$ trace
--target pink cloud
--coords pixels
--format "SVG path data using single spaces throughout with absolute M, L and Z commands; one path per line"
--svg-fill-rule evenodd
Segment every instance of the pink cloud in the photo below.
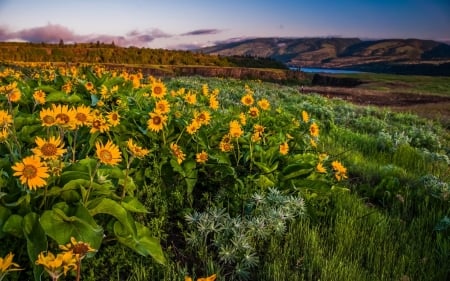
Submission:
M 62 40 L 66 43 L 71 43 L 98 42 L 110 43 L 114 41 L 116 45 L 125 47 L 129 46 L 144 47 L 149 43 L 158 38 L 167 38 L 172 36 L 158 29 L 153 29 L 144 31 L 132 30 L 123 36 L 119 36 L 100 34 L 77 34 L 66 27 L 56 24 L 47 24 L 46 26 L 36 27 L 27 29 L 23 29 L 15 32 L 9 32 L 6 27 L 0 27 L 0 41 L 22 41 L 38 43 L 41 42 L 52 43 L 56 43 Z

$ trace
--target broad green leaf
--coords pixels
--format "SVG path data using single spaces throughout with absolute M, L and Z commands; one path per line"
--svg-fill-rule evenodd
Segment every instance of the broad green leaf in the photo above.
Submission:
M 145 207 L 137 198 L 128 196 L 121 202 L 121 205 L 127 210 L 133 212 L 148 213 L 147 209 Z
M 87 207 L 91 215 L 94 216 L 98 214 L 107 214 L 112 216 L 116 218 L 123 226 L 129 233 L 136 233 L 136 229 L 134 221 L 130 215 L 124 207 L 117 202 L 111 199 L 107 198 L 100 198 L 89 201 Z
M 67 243 L 72 236 L 79 240 L 90 243 L 91 247 L 97 249 L 99 248 L 103 237 L 103 228 L 97 224 L 87 209 L 81 204 L 74 207 L 69 207 L 66 203 L 55 206 L 52 210 L 44 211 L 40 219 L 40 223 L 46 234 L 56 241 L 60 245 Z
M 253 163 L 265 173 L 271 173 L 277 170 L 278 166 L 278 162 L 275 162 L 272 166 L 268 166 L 264 163 L 254 161 L 256 162 Z
M 258 186 L 263 188 L 274 187 L 275 185 L 275 183 L 266 176 L 264 175 L 260 175 L 256 181 L 255 181 Z
M 3 224 L 2 231 L 17 237 L 22 238 L 23 236 L 23 231 L 22 227 L 23 217 L 19 215 L 15 214 L 11 214 L 13 215 L 9 216 L 5 223 Z
M 128 232 L 124 229 L 120 223 L 116 222 L 114 225 L 114 231 L 118 241 L 132 249 L 136 252 L 144 256 L 152 256 L 158 263 L 163 264 L 166 262 L 162 248 L 158 239 L 151 236 L 150 230 L 146 227 L 140 223 L 136 222 L 137 233 L 134 235 Z
M 82 101 L 81 97 L 75 94 L 71 95 L 69 95 L 63 92 L 59 91 L 53 91 L 46 96 L 46 102 L 53 103 L 59 103 L 64 102 L 73 103 L 80 102 Z
M 289 173 L 285 173 L 283 177 L 283 180 L 287 180 L 303 176 L 310 174 L 312 171 L 313 173 L 314 168 L 302 168 L 305 166 L 301 165 L 291 165 L 290 169 L 289 170 L 288 169 Z
M 5 232 L 3 230 L 3 226 L 4 224 L 7 220 L 10 215 L 11 215 L 11 211 L 9 209 L 2 206 L 0 206 L 0 238 L 4 237 L 5 236 Z
M 23 230 L 25 237 L 27 241 L 27 250 L 29 258 L 32 261 L 36 260 L 40 252 L 47 250 L 47 239 L 46 235 L 39 222 L 39 215 L 35 213 L 28 213 L 23 220 Z M 33 272 L 35 280 L 39 280 L 39 279 L 43 272 L 43 267 L 35 265 L 33 262 Z
M 85 171 L 72 171 L 74 170 L 65 171 L 61 174 L 60 178 L 61 184 L 64 184 L 72 180 L 82 179 L 86 180 L 90 180 L 90 177 L 88 172 L 87 167 L 84 167 Z M 80 167 L 79 167 L 77 168 L 84 169 Z

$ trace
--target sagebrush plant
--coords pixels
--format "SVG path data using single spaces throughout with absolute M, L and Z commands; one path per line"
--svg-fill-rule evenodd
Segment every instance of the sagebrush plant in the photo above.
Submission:
M 227 210 L 211 207 L 202 212 L 195 211 L 185 216 L 188 226 L 188 231 L 186 235 L 186 241 L 193 255 L 198 255 L 198 259 L 205 262 L 211 259 L 220 269 L 221 275 L 228 280 L 249 280 L 260 261 L 260 256 L 268 241 L 275 236 L 283 236 L 287 228 L 287 224 L 296 218 L 305 215 L 305 207 L 304 200 L 299 196 L 286 195 L 274 188 L 270 188 L 266 191 L 254 193 L 249 199 L 244 202 L 243 214 L 231 217 Z

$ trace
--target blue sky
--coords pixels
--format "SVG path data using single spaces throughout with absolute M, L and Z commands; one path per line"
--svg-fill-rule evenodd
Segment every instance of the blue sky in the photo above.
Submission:
M 113 41 L 118 45 L 156 48 L 185 49 L 213 45 L 219 42 L 258 37 L 358 37 L 362 39 L 405 38 L 429 39 L 450 42 L 450 1 L 446 0 L 296 0 L 207 0 L 123 0 L 0 0 L 0 41 L 58 42 L 60 38 L 67 42 L 94 42 L 99 41 L 109 43 Z

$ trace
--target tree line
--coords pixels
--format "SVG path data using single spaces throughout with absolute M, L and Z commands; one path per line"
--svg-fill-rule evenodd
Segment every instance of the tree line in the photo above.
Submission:
M 38 43 L 0 42 L 0 61 L 44 62 L 86 63 L 100 63 L 123 64 L 148 65 L 197 65 L 208 66 L 231 67 L 235 66 L 240 67 L 269 68 L 287 69 L 284 64 L 270 58 L 258 58 L 246 56 L 236 56 L 230 57 L 211 55 L 198 52 L 179 50 L 155 49 L 131 47 L 118 47 L 114 43 L 108 44 L 98 42 L 94 43 L 65 44 L 61 39 L 58 44 Z

